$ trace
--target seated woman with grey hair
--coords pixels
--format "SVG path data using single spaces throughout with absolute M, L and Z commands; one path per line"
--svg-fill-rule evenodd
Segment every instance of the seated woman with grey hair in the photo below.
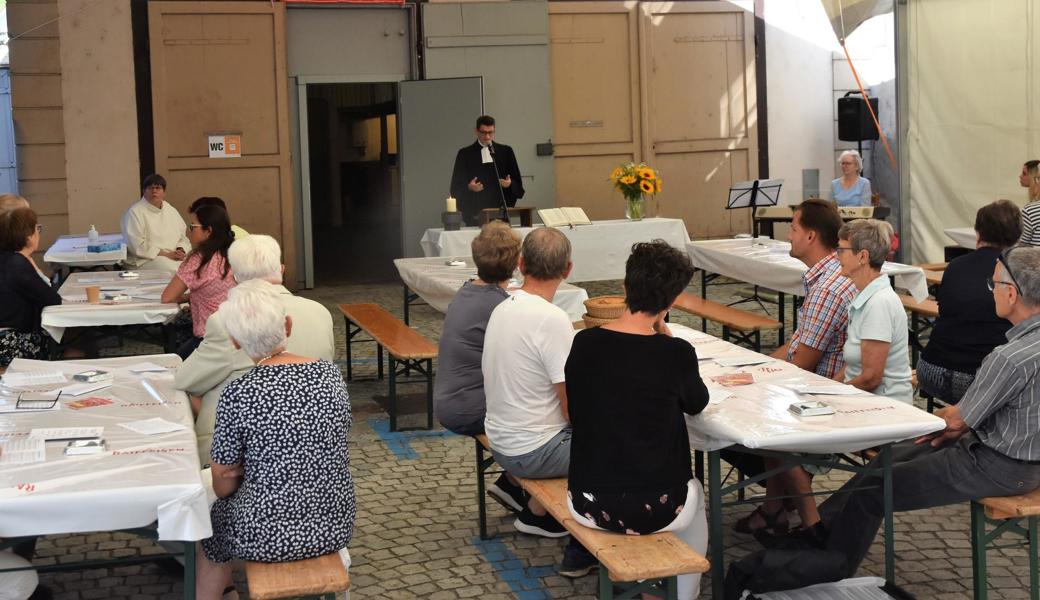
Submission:
M 912 402 L 911 370 L 909 361 L 907 316 L 899 298 L 881 269 L 890 250 L 893 231 L 890 224 L 874 219 L 850 221 L 839 230 L 839 246 L 837 250 L 842 275 L 851 279 L 858 291 L 849 307 L 849 322 L 844 351 L 846 366 L 837 378 L 865 391 L 908 403 Z
M 299 560 L 342 551 L 350 541 L 355 517 L 355 494 L 349 467 L 347 433 L 352 421 L 347 390 L 337 366 L 328 361 L 310 359 L 286 352 L 286 340 L 292 326 L 272 284 L 255 279 L 241 284 L 229 292 L 224 323 L 234 346 L 243 350 L 255 362 L 252 370 L 228 384 L 219 397 L 211 455 L 213 488 L 218 499 L 211 508 L 213 536 L 203 541 L 198 567 L 197 596 L 201 600 L 219 600 L 232 584 L 231 560 L 278 562 Z
M 870 181 L 860 175 L 863 169 L 862 158 L 857 150 L 847 150 L 841 154 L 838 161 L 841 173 L 841 177 L 834 179 L 831 185 L 831 199 L 839 206 L 870 206 L 872 193 Z

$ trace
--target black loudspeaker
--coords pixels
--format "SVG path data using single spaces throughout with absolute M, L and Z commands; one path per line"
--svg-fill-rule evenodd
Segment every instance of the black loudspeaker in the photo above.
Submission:
M 879 135 L 864 99 L 858 92 L 849 92 L 837 100 L 838 128 L 838 138 L 843 141 L 879 140 Z M 868 98 L 875 115 L 878 115 L 878 98 Z

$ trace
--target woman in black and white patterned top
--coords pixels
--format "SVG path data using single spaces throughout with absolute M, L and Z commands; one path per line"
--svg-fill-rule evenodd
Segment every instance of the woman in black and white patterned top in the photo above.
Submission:
M 347 433 L 352 421 L 347 391 L 338 368 L 329 362 L 292 355 L 283 350 L 292 325 L 271 285 L 258 279 L 237 286 L 228 295 L 225 324 L 232 341 L 254 360 L 256 367 L 227 386 L 220 396 L 216 414 L 211 463 L 214 491 L 219 498 L 210 509 L 214 536 L 202 542 L 204 554 L 199 560 L 197 598 L 219 599 L 231 584 L 231 559 L 274 562 L 299 560 L 336 552 L 346 547 L 351 538 L 355 514 L 354 486 L 349 469 Z
M 1040 246 L 1040 160 L 1031 160 L 1024 163 L 1020 176 L 1020 185 L 1028 189 L 1028 202 L 1022 210 L 1022 232 L 1021 243 L 1033 246 Z

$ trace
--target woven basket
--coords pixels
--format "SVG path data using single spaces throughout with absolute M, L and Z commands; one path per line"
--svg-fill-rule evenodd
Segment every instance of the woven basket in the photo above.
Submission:
M 616 319 L 622 315 L 625 309 L 624 296 L 598 296 L 584 301 L 587 311 L 588 316 L 599 319 L 604 319 L 611 320 Z
M 605 319 L 593 317 L 588 314 L 584 314 L 582 317 L 586 328 L 592 328 L 611 323 L 614 319 Z

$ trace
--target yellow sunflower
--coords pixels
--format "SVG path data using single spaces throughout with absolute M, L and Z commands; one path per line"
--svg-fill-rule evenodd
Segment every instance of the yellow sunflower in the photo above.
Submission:
M 636 177 L 632 175 L 626 175 L 620 178 L 620 183 L 627 185 L 630 185 L 636 182 Z
M 640 189 L 645 193 L 650 194 L 654 193 L 655 187 L 650 181 L 644 180 L 640 182 Z
M 614 169 L 614 170 L 611 174 L 610 178 L 615 181 L 619 179 L 623 174 L 623 171 L 621 167 L 618 167 Z
M 642 179 L 646 179 L 651 180 L 656 178 L 656 175 L 653 169 L 649 167 L 641 167 L 637 169 L 638 176 Z

